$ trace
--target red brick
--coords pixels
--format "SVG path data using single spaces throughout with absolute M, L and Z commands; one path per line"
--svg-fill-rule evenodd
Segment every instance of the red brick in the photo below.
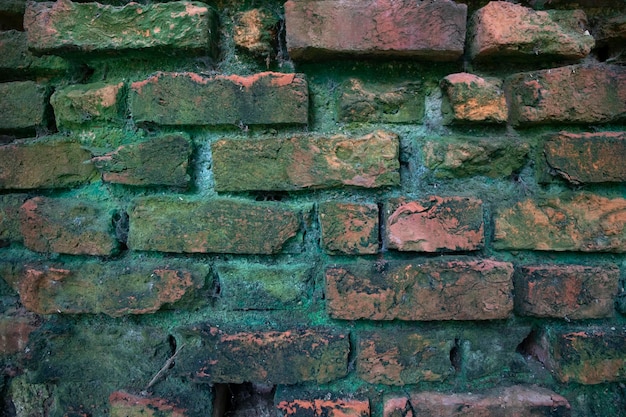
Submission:
M 611 199 L 588 193 L 581 193 L 571 197 L 543 199 L 542 200 L 526 199 L 509 208 L 502 208 L 496 212 L 495 225 L 494 247 L 498 249 L 524 249 L 553 251 L 626 252 L 626 199 L 620 198 Z
M 185 409 L 179 408 L 162 398 L 156 397 L 147 397 L 130 394 L 123 391 L 116 391 L 109 396 L 110 412 L 109 417 L 137 417 L 152 416 L 156 412 L 158 416 L 167 417 L 184 417 L 188 416 Z
M 190 72 L 173 73 L 159 72 L 144 80 L 132 83 L 129 95 L 129 107 L 136 123 L 154 123 L 162 125 L 233 125 L 243 127 L 258 124 L 308 124 L 308 85 L 303 75 L 271 72 L 258 73 L 250 76 L 222 75 L 206 77 Z
M 36 197 L 25 202 L 20 209 L 21 232 L 24 239 L 24 245 L 31 250 L 39 252 L 109 256 L 117 252 L 119 248 L 119 243 L 116 239 L 112 225 L 112 215 L 109 207 L 98 203 L 86 202 L 70 198 L 58 198 Z
M 538 417 L 542 416 L 569 417 L 571 408 L 567 399 L 547 389 L 534 386 L 526 386 L 517 385 L 509 387 L 494 389 L 480 393 L 458 393 L 418 392 L 409 393 L 405 396 L 388 397 L 385 401 L 383 417 L 408 417 L 427 416 L 450 417 L 471 417 L 493 416 Z
M 370 408 L 368 400 L 348 399 L 317 399 L 302 399 L 284 400 L 277 403 L 276 407 L 279 411 L 279 417 L 370 417 Z
M 0 114 L 0 132 L 34 133 L 36 128 L 46 127 L 48 123 L 46 115 L 49 90 L 45 85 L 38 84 L 33 81 L 16 81 L 14 82 L 0 83 Z
M 210 326 L 199 326 L 184 330 L 185 334 L 192 338 L 201 340 L 202 344 L 195 348 L 190 344 L 177 364 L 184 373 L 190 373 L 193 379 L 199 382 L 222 383 L 241 383 L 245 381 L 272 384 L 292 384 L 313 381 L 319 384 L 332 381 L 346 376 L 349 345 L 348 335 L 331 330 L 320 328 L 301 328 L 282 331 L 272 330 L 260 330 L 232 331 Z
M 554 123 L 599 123 L 616 122 L 626 119 L 626 68 L 614 65 L 596 64 L 584 64 L 555 68 L 527 73 L 521 73 L 510 76 L 505 83 L 505 90 L 510 98 L 509 105 L 510 122 L 514 125 L 532 125 Z
M 124 119 L 126 108 L 124 83 L 101 83 L 71 85 L 55 91 L 49 99 L 54 111 L 57 127 L 62 128 L 68 128 L 77 127 L 87 123 L 92 124 L 110 124 L 115 123 L 120 124 Z
M 286 34 L 288 50 L 291 58 L 295 60 L 312 60 L 322 56 L 398 56 L 403 57 L 408 56 L 436 60 L 454 61 L 463 54 L 466 26 L 467 6 L 447 0 L 428 2 L 378 0 L 366 3 L 325 1 L 303 2 L 290 0 L 285 3 Z
M 130 227 L 128 239 L 129 248 L 136 250 L 195 253 L 209 253 L 271 254 L 280 252 L 289 240 L 297 236 L 300 229 L 300 213 L 281 204 L 254 202 L 232 199 L 219 199 L 208 201 L 201 201 L 178 197 L 154 197 L 137 198 L 130 212 Z
M 594 39 L 586 30 L 587 20 L 585 13 L 581 10 L 558 10 L 536 11 L 518 4 L 502 1 L 492 1 L 473 14 L 468 35 L 470 58 L 477 60 L 515 58 L 525 60 L 551 60 L 556 58 L 573 60 L 583 58 L 588 55 L 595 44 Z
M 605 382 L 626 382 L 626 331 L 626 327 L 598 327 L 592 328 L 586 327 L 577 331 L 562 331 L 555 334 L 553 342 L 554 352 L 552 362 L 559 380 L 566 383 L 597 384 Z
M 172 260 L 162 261 L 144 261 L 133 262 L 130 268 L 128 261 L 109 261 L 105 263 L 86 261 L 64 264 L 53 263 L 49 264 L 24 264 L 15 283 L 22 303 L 28 310 L 41 314 L 97 314 L 102 313 L 115 317 L 132 314 L 145 314 L 154 313 L 165 305 L 175 303 L 187 298 L 202 287 L 208 273 L 208 267 L 191 265 Z
M 386 240 L 388 248 L 403 251 L 433 252 L 446 251 L 471 251 L 481 249 L 484 243 L 484 231 L 482 201 L 473 198 L 459 197 L 444 197 L 433 196 L 420 201 L 408 201 L 404 198 L 390 200 L 386 208 Z
M 243 139 L 222 139 L 212 144 L 213 168 L 215 183 L 215 190 L 220 191 L 281 190 L 294 190 L 348 186 L 367 188 L 375 188 L 384 186 L 399 185 L 400 180 L 399 167 L 399 140 L 395 133 L 379 130 L 367 135 L 356 137 L 337 135 L 329 137 L 311 136 L 295 136 L 288 139 L 276 138 L 241 140 Z
M 513 269 L 512 264 L 490 260 L 461 261 L 457 260 L 444 261 L 406 262 L 380 260 L 371 264 L 362 263 L 341 265 L 328 268 L 326 272 L 326 289 L 325 294 L 328 314 L 333 318 L 349 320 L 367 319 L 372 320 L 490 320 L 507 318 L 513 309 L 512 284 Z
M 614 305 L 620 273 L 618 268 L 614 266 L 604 267 L 594 267 L 579 265 L 539 265 L 520 267 L 515 275 L 515 306 L 517 314 L 541 317 L 555 317 L 568 319 L 589 319 L 614 316 Z
M 7 314 L 5 311 L 0 319 L 0 356 L 14 354 L 23 351 L 26 347 L 29 339 L 29 335 L 39 327 L 36 316 L 21 313 L 15 314 Z
M 319 213 L 321 229 L 321 241 L 323 249 L 331 254 L 373 254 L 378 252 L 378 242 L 379 238 L 378 227 L 378 206 L 374 204 L 341 203 L 329 201 L 319 204 Z
M 20 221 L 19 210 L 22 204 L 29 198 L 27 194 L 8 194 L 6 195 L 0 195 L 0 247 L 7 246 L 12 242 L 22 242 L 22 237 L 20 229 Z
M 91 157 L 91 153 L 83 148 L 77 143 L 66 139 L 56 138 L 54 139 L 12 143 L 0 147 L 0 189 L 11 189 L 60 188 L 70 187 L 87 183 L 94 177 L 95 169 L 91 164 L 85 164 Z
M 626 166 L 622 163 L 626 158 L 626 132 L 578 133 L 561 132 L 545 141 L 543 151 L 549 172 L 561 177 L 573 184 L 613 182 L 626 182 Z
M 364 332 L 359 335 L 357 359 L 357 373 L 359 377 L 369 383 L 391 385 L 401 385 L 441 381 L 451 376 L 454 371 L 450 359 L 450 352 L 454 345 L 454 338 L 448 338 L 444 332 L 420 331 L 397 331 L 388 331 Z
M 502 86 L 504 82 L 500 79 L 490 77 L 484 78 L 468 73 L 457 73 L 446 76 L 442 81 L 441 85 L 444 95 L 444 102 L 442 106 L 442 111 L 445 123 L 505 123 L 508 118 L 508 109 Z

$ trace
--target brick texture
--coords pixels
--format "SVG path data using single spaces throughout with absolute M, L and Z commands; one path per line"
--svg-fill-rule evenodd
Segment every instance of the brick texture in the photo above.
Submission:
M 457 73 L 446 76 L 441 82 L 441 87 L 444 93 L 444 103 L 441 108 L 446 123 L 505 123 L 508 118 L 508 109 L 503 89 L 503 80 L 491 77 L 484 78 L 470 73 Z
M 285 400 L 281 401 L 276 404 L 280 417 L 339 417 L 343 416 L 352 417 L 370 417 L 370 406 L 368 400 L 348 399 L 331 399 L 319 398 L 317 399 L 303 399 Z
M 7 246 L 12 242 L 19 242 L 23 241 L 20 229 L 20 206 L 30 197 L 26 194 L 17 193 L 19 194 L 14 194 L 0 195 L 0 247 Z
M 47 126 L 47 98 L 49 94 L 49 90 L 45 85 L 39 84 L 33 81 L 16 81 L 14 82 L 0 83 L 0 96 L 2 99 L 0 102 L 0 132 L 6 132 L 21 131 L 34 132 L 35 128 Z
M 57 125 L 60 129 L 89 123 L 120 123 L 123 119 L 125 110 L 124 89 L 124 82 L 114 84 L 100 83 L 69 86 L 55 91 L 50 98 L 50 102 L 54 110 Z
M 378 231 L 379 225 L 378 217 L 379 213 L 378 206 L 374 204 L 361 204 L 334 202 L 327 201 L 319 205 L 319 214 L 322 237 L 321 241 L 322 247 L 330 254 L 374 254 L 378 252 L 379 235 Z
M 70 63 L 59 57 L 53 56 L 35 56 L 28 50 L 26 33 L 14 30 L 0 32 L 0 56 L 4 57 L 0 63 L 0 69 L 5 75 L 9 75 L 15 77 L 27 75 L 29 76 L 60 75 L 70 70 Z
M 173 404 L 162 398 L 147 398 L 143 396 L 130 394 L 123 391 L 116 391 L 110 395 L 109 399 L 110 407 L 111 407 L 109 417 L 138 417 L 146 415 L 153 415 L 155 412 L 164 417 L 185 417 L 188 415 L 185 409 L 180 408 Z

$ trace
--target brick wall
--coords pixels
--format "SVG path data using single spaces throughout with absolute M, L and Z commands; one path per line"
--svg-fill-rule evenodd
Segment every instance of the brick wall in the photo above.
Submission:
M 622 0 L 583 1 L 319 0 L 104 1 L 101 3 L 0 1 L 0 278 L 0 416 L 333 416 L 626 416 L 626 6 Z

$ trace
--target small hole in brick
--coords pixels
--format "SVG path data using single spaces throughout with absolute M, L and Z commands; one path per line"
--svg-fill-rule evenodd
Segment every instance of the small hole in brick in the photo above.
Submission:
M 523 341 L 516 347 L 516 352 L 522 355 L 527 360 L 531 359 L 536 360 L 543 364 L 547 363 L 548 357 L 548 350 L 546 346 L 542 332 L 535 329 L 533 329 Z
M 279 202 L 283 200 L 286 196 L 286 194 L 284 193 L 276 192 L 273 192 L 269 193 L 260 193 L 256 195 L 255 200 L 258 201 L 274 201 Z
M 127 213 L 123 211 L 117 211 L 113 216 L 112 221 L 115 231 L 115 235 L 117 239 L 121 244 L 123 250 L 127 249 L 127 241 L 129 230 L 129 217 Z
M 274 415 L 274 398 L 275 386 L 270 384 L 252 383 L 247 382 L 240 384 L 214 384 L 214 390 L 213 417 L 262 417 Z
M 450 351 L 450 361 L 452 366 L 455 370 L 455 372 L 459 372 L 461 369 L 462 353 L 461 355 L 460 341 L 457 337 L 455 340 L 455 344 L 454 345 Z
M 598 60 L 598 61 L 603 62 L 608 61 L 606 60 L 610 58 L 610 54 L 609 47 L 605 46 L 603 46 L 595 48 L 595 53 Z

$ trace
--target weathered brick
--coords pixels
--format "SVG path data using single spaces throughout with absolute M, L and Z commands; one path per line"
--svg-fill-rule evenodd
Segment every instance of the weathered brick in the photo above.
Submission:
M 594 267 L 579 265 L 538 265 L 534 266 L 524 266 L 517 269 L 514 280 L 515 288 L 515 309 L 518 314 L 541 317 L 554 317 L 570 319 L 587 319 L 609 317 L 613 315 L 619 277 L 619 269 L 615 267 Z
M 5 76 L 13 77 L 24 76 L 58 75 L 67 72 L 70 68 L 69 62 L 59 57 L 53 56 L 43 56 L 39 57 L 35 56 L 28 50 L 26 33 L 14 30 L 4 32 L 0 31 L 0 54 L 3 58 L 0 62 L 0 72 Z
M 173 252 L 202 253 L 210 252 L 225 253 L 270 254 L 280 252 L 286 242 L 298 234 L 300 227 L 300 213 L 281 204 L 248 202 L 232 199 L 220 199 L 208 201 L 201 201 L 172 197 L 146 197 L 136 199 L 130 213 L 130 227 L 128 239 L 128 247 L 134 250 Z
M 172 304 L 188 298 L 196 291 L 203 287 L 208 273 L 208 267 L 169 259 L 167 260 L 146 260 L 129 263 L 123 260 L 104 263 L 93 261 L 80 261 L 70 264 L 46 263 L 27 263 L 20 268 L 18 278 L 14 285 L 20 295 L 21 302 L 28 310 L 41 314 L 95 314 L 102 313 L 115 317 L 131 314 L 150 314 L 160 309 L 165 305 Z
M 606 17 L 600 17 L 594 28 L 593 33 L 597 43 L 601 45 L 614 45 L 618 47 L 623 44 L 626 39 L 626 14 L 619 14 Z
M 81 254 L 107 256 L 114 254 L 119 250 L 119 245 L 114 232 L 112 222 L 112 211 L 110 207 L 98 203 L 82 201 L 70 198 L 58 198 L 36 197 L 25 202 L 20 209 L 21 232 L 23 236 L 25 246 L 33 251 L 42 252 L 72 254 Z
M 368 400 L 361 400 L 352 398 L 348 399 L 336 399 L 316 398 L 314 399 L 296 399 L 279 401 L 276 405 L 280 417 L 370 417 L 370 406 Z
M 554 353 L 552 360 L 555 368 L 556 374 L 560 381 L 568 383 L 575 382 L 583 384 L 597 384 L 605 382 L 622 382 L 626 381 L 626 337 L 626 327 L 597 327 L 591 328 L 587 327 L 579 330 L 558 332 L 554 337 L 553 343 Z
M 470 73 L 457 73 L 446 76 L 441 82 L 441 87 L 444 93 L 444 99 L 442 107 L 442 112 L 445 123 L 505 123 L 508 118 L 508 109 L 503 89 L 503 80 L 490 77 L 484 78 Z
M 123 119 L 125 111 L 124 83 L 107 83 L 102 82 L 98 83 L 72 85 L 55 91 L 50 98 L 50 102 L 54 110 L 57 126 L 61 128 L 72 128 L 88 123 L 103 124 L 120 123 Z
M 582 193 L 569 197 L 538 200 L 529 199 L 522 201 L 511 207 L 498 210 L 495 217 L 495 225 L 494 248 L 499 249 L 518 249 L 595 252 L 626 252 L 626 199 L 620 198 L 611 199 L 588 193 Z
M 544 141 L 543 154 L 549 173 L 563 178 L 572 184 L 613 182 L 626 182 L 626 166 L 622 163 L 626 157 L 626 132 L 577 133 L 561 132 Z
M 160 185 L 182 187 L 186 187 L 191 179 L 187 172 L 192 151 L 192 144 L 188 137 L 182 134 L 170 134 L 153 138 L 142 142 L 122 145 L 113 151 L 91 159 L 96 168 L 102 173 L 102 177 L 105 182 L 139 186 L 153 186 Z
M 521 73 L 510 76 L 505 83 L 505 90 L 510 98 L 509 103 L 510 122 L 514 125 L 532 125 L 552 123 L 599 123 L 614 122 L 626 119 L 626 68 L 614 65 L 596 64 L 576 65 L 526 73 Z
M 48 88 L 33 81 L 14 81 L 16 82 L 0 83 L 0 113 L 0 130 L 5 132 L 22 131 L 34 132 L 35 128 L 40 127 L 44 127 L 47 123 L 47 101 L 49 94 Z
M 180 408 L 163 398 L 155 397 L 148 397 L 130 394 L 123 391 L 116 391 L 111 394 L 109 398 L 110 410 L 109 417 L 139 417 L 156 415 L 164 417 L 185 417 L 189 415 L 185 409 Z
M 218 34 L 214 27 L 217 17 L 206 4 L 199 2 L 178 1 L 167 3 L 139 4 L 131 3 L 121 7 L 117 7 L 95 3 L 77 3 L 66 0 L 54 2 L 29 2 L 24 15 L 24 26 L 27 32 L 29 49 L 38 53 L 64 54 L 73 52 L 90 53 L 118 51 L 138 51 L 153 50 L 164 52 L 206 53 Z
M 423 148 L 424 162 L 426 167 L 434 171 L 434 175 L 439 178 L 452 178 L 482 175 L 489 177 L 507 177 L 521 169 L 525 164 L 530 148 L 529 144 L 513 138 L 505 138 L 491 137 L 487 138 L 463 137 L 440 137 L 427 140 Z
M 8 315 L 5 311 L 0 319 L 0 356 L 14 354 L 23 351 L 26 347 L 29 339 L 29 335 L 38 328 L 37 318 L 33 315 L 20 313 Z
M 136 123 L 154 123 L 164 125 L 233 125 L 240 126 L 260 124 L 308 124 L 308 85 L 303 75 L 268 72 L 258 73 L 252 76 L 224 75 L 206 77 L 193 73 L 167 73 L 160 72 L 144 80 L 132 83 L 129 95 L 130 110 Z
M 11 143 L 0 147 L 0 189 L 65 188 L 87 183 L 91 180 L 95 173 L 94 166 L 84 163 L 91 158 L 91 153 L 81 147 L 79 143 L 63 138 L 53 138 L 45 140 L 37 140 Z
M 360 333 L 358 340 L 357 373 L 360 378 L 370 383 L 392 385 L 399 385 L 414 384 L 426 381 L 443 381 L 455 372 L 450 361 L 450 352 L 454 345 L 454 339 L 448 338 L 444 332 L 422 331 L 376 331 Z
M 434 252 L 443 251 L 470 251 L 482 248 L 484 241 L 484 231 L 482 201 L 473 198 L 461 197 L 443 197 L 433 196 L 420 201 L 409 201 L 405 198 L 393 199 L 389 201 L 386 207 L 386 241 L 389 248 L 404 251 Z
M 289 0 L 285 4 L 286 34 L 288 51 L 293 60 L 312 60 L 321 57 L 352 56 L 409 56 L 432 60 L 453 61 L 457 59 L 463 54 L 466 28 L 467 6 L 447 0 L 427 2 L 377 0 L 370 2 L 347 2 L 325 1 L 305 2 Z
M 351 78 L 342 85 L 338 106 L 338 119 L 345 122 L 398 123 L 420 123 L 424 116 L 424 95 L 421 84 L 417 82 L 409 82 L 392 84 L 372 83 L 364 83 L 361 79 Z
M 278 40 L 278 19 L 275 14 L 261 7 L 238 13 L 235 16 L 235 23 L 233 36 L 233 40 L 236 46 L 251 53 L 254 56 L 270 58 L 274 53 L 274 46 Z
M 361 263 L 342 265 L 326 268 L 326 289 L 325 294 L 327 311 L 332 318 L 351 320 L 366 319 L 375 320 L 487 320 L 507 318 L 513 310 L 512 283 L 513 267 L 509 263 L 487 260 L 461 261 L 457 260 L 413 262 L 387 261 L 381 260 L 371 264 Z
M 20 219 L 19 210 L 21 206 L 29 197 L 27 194 L 8 194 L 6 195 L 0 195 L 0 247 L 7 246 L 12 242 L 22 242 L 22 235 L 20 229 Z
M 306 301 L 311 279 L 311 266 L 300 264 L 291 265 L 269 266 L 258 264 L 242 264 L 224 263 L 216 265 L 216 269 L 220 284 L 220 304 L 230 310 L 276 310 L 293 309 Z
M 480 393 L 459 393 L 417 392 L 407 393 L 407 396 L 399 396 L 387 397 L 385 401 L 383 416 L 389 417 L 438 416 L 442 417 L 499 416 L 534 417 L 546 416 L 561 417 L 569 417 L 571 407 L 567 399 L 547 389 L 534 386 L 515 385 L 503 388 L 497 388 Z
M 468 37 L 470 57 L 475 60 L 500 59 L 544 60 L 557 58 L 562 59 L 581 59 L 588 55 L 595 44 L 594 38 L 586 31 L 587 19 L 583 10 L 558 10 L 536 11 L 518 4 L 502 1 L 492 1 L 472 15 Z
M 321 241 L 323 249 L 331 254 L 373 254 L 378 252 L 379 240 L 378 230 L 379 224 L 378 218 L 379 212 L 377 204 L 362 204 L 327 201 L 319 204 L 319 214 L 321 229 Z
M 399 145 L 398 136 L 394 133 L 383 131 L 377 131 L 361 137 L 350 137 L 339 135 L 330 137 L 308 136 L 295 136 L 289 139 L 277 138 L 243 140 L 239 139 L 223 139 L 214 143 L 212 147 L 215 190 L 220 191 L 279 190 L 296 190 L 312 188 L 326 188 L 344 186 L 353 186 L 366 188 L 399 185 Z
M 229 383 L 255 382 L 277 384 L 292 384 L 314 380 L 318 384 L 332 381 L 346 375 L 349 346 L 348 335 L 324 328 L 296 329 L 282 331 L 266 330 L 229 331 L 216 327 L 198 326 L 184 330 L 185 336 L 200 340 L 202 345 L 195 348 L 190 344 L 184 356 L 176 363 L 195 380 L 200 382 Z

